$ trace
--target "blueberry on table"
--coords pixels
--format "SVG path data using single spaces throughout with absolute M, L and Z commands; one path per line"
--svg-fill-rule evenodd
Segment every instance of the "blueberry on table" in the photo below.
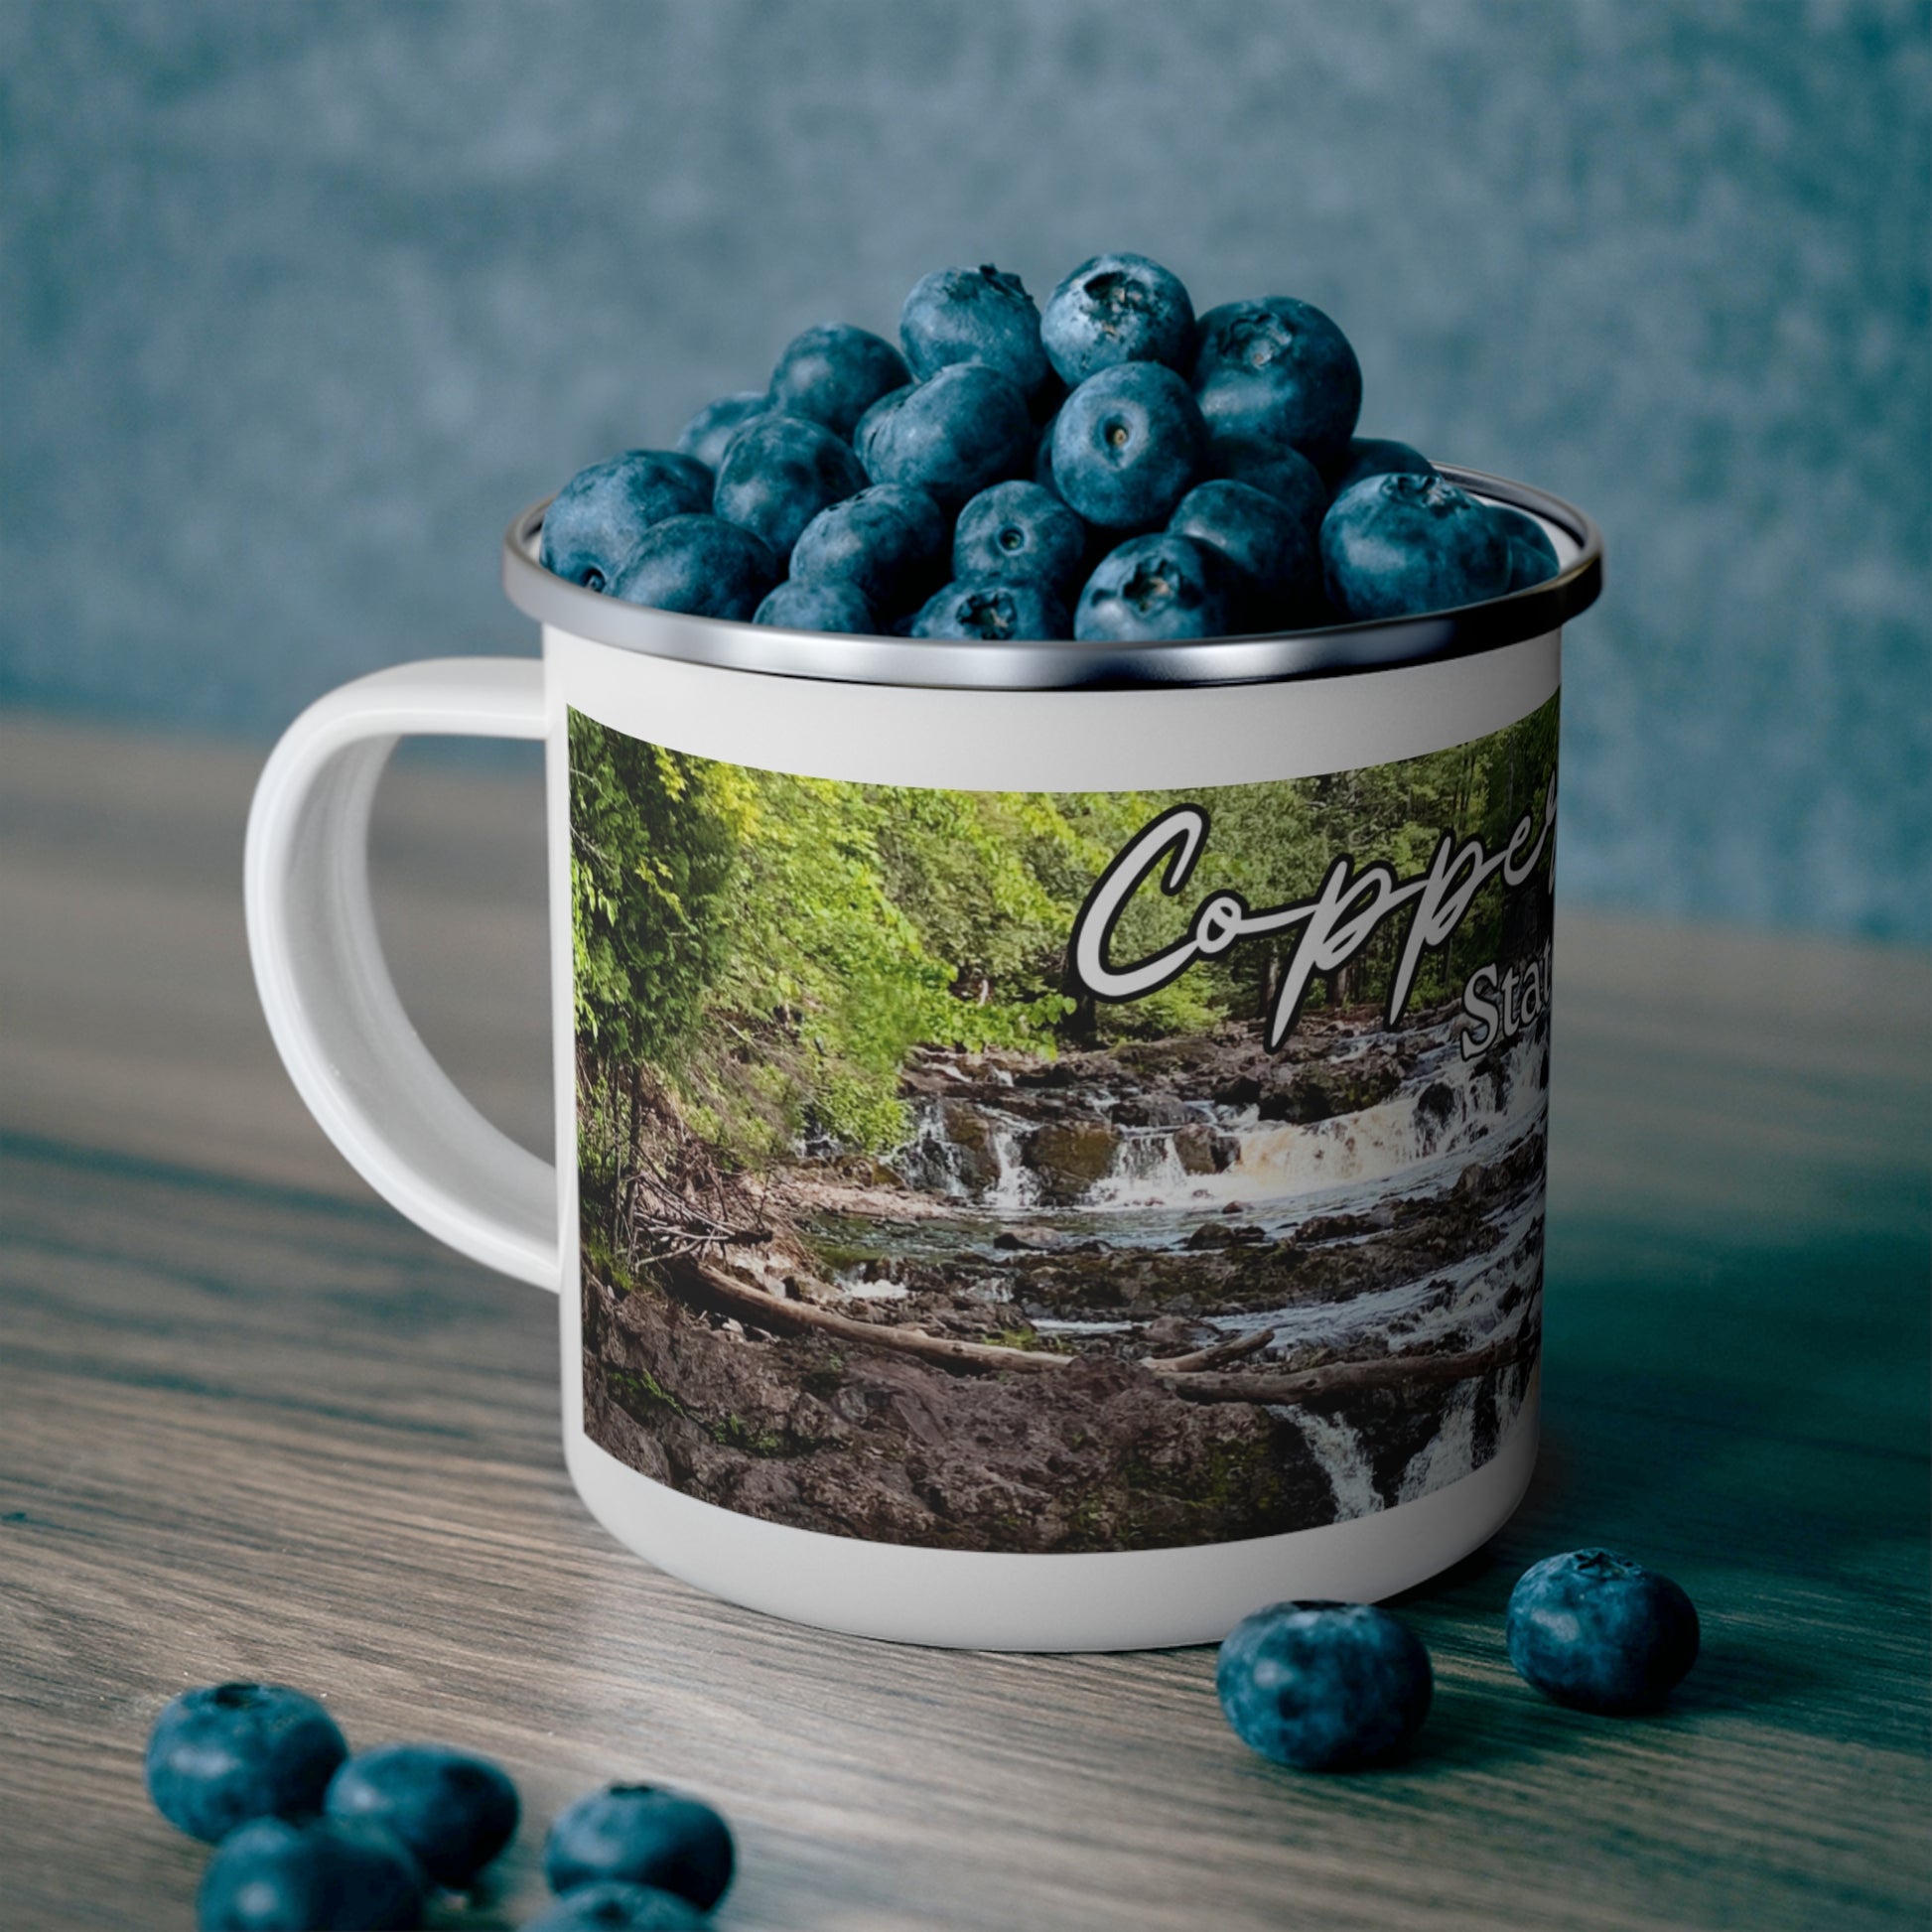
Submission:
M 645 532 L 670 516 L 710 509 L 711 476 L 694 457 L 670 452 L 635 450 L 580 471 L 557 494 L 544 513 L 539 555 L 543 566 L 558 576 L 596 591 L 606 591 L 629 562 Z
M 1412 446 L 1396 440 L 1353 437 L 1328 479 L 1334 495 L 1370 476 L 1390 474 L 1436 475 L 1435 466 Z
M 1220 1646 L 1216 1684 L 1221 1706 L 1235 1733 L 1256 1752 L 1282 1764 L 1305 1770 L 1347 1770 L 1387 1758 L 1416 1734 L 1428 1714 L 1433 1694 L 1433 1671 L 1423 1643 L 1393 1615 L 1375 1605 L 1291 1600 L 1258 1611 L 1238 1624 Z
M 1555 546 L 1542 524 L 1523 511 L 1504 505 L 1491 505 L 1489 512 L 1492 520 L 1502 532 L 1508 545 L 1511 565 L 1508 588 L 1511 592 L 1530 588 L 1557 574 L 1560 562 Z
M 1158 361 L 1184 373 L 1191 368 L 1195 347 L 1195 317 L 1186 288 L 1170 271 L 1142 255 L 1123 253 L 1096 256 L 1075 269 L 1053 291 L 1041 313 L 1040 335 L 1053 369 L 1072 387 L 1104 368 L 1130 360 Z
M 924 276 L 907 295 L 900 314 L 900 335 L 911 373 L 921 381 L 952 365 L 976 361 L 1003 374 L 1028 396 L 1048 378 L 1049 364 L 1041 342 L 1039 313 L 1018 277 L 988 264 L 975 268 L 944 268 Z
M 1599 1714 L 1626 1715 L 1657 1710 L 1694 1664 L 1700 1647 L 1699 1615 L 1687 1593 L 1671 1580 L 1636 1563 L 1599 1549 L 1587 1549 L 1547 1558 L 1524 1573 L 1510 1595 L 1506 1616 L 1506 1642 L 1511 1663 L 1527 1682 L 1557 1702 Z
M 664 1890 L 621 1881 L 606 1881 L 581 1885 L 567 1892 L 538 1917 L 525 1922 L 521 1932 L 701 1932 L 708 1921 L 683 1898 Z
M 877 610 L 896 611 L 923 600 L 944 572 L 948 520 L 935 499 L 919 488 L 890 483 L 872 485 L 821 511 L 801 533 L 790 555 L 790 577 L 799 584 L 840 584 L 855 590 Z
M 1103 557 L 1084 588 L 1074 615 L 1074 635 L 1077 640 L 1133 642 L 1191 639 L 1228 634 L 1227 570 L 1218 557 L 1189 536 L 1162 532 L 1128 540 Z
M 1322 587 L 1318 515 L 1299 514 L 1279 498 L 1237 481 L 1215 480 L 1195 486 L 1180 502 L 1167 526 L 1172 533 L 1191 538 L 1222 556 L 1230 569 L 1231 618 L 1241 629 L 1284 627 L 1321 618 Z
M 1290 297 L 1270 296 L 1257 301 L 1225 304 L 1199 318 L 1200 345 L 1192 377 L 1201 410 L 1214 434 L 1293 446 L 1321 467 L 1339 459 L 1353 431 L 1361 403 L 1361 373 L 1353 348 L 1333 321 L 1311 305 Z
M 1327 593 L 1336 610 L 1352 621 L 1398 618 L 1453 609 L 1500 595 L 1509 588 L 1511 562 L 1508 542 L 1486 507 L 1441 477 L 1396 473 L 1365 478 L 1337 496 L 1323 519 L 1320 541 Z
M 487 1759 L 441 1745 L 396 1743 L 356 1753 L 337 1771 L 328 1788 L 324 1808 L 329 1817 L 382 1827 L 411 1853 L 425 1872 L 440 1885 L 462 1890 L 506 1846 L 518 1823 L 519 1803 L 515 1787 L 503 1771 Z
M 1051 587 L 1035 581 L 986 578 L 950 583 L 925 604 L 913 620 L 909 634 L 919 638 L 989 641 L 1065 639 L 1070 633 L 1065 606 Z
M 715 473 L 731 440 L 745 422 L 768 409 L 771 402 L 766 391 L 743 391 L 717 399 L 700 410 L 685 427 L 677 439 L 675 450 L 696 460 Z
M 757 533 L 780 558 L 786 556 L 808 522 L 824 507 L 863 488 L 868 479 L 852 448 L 822 424 L 797 416 L 769 413 L 749 420 L 732 439 L 721 462 L 710 507 L 713 513 Z
M 876 614 L 864 595 L 852 584 L 834 581 L 806 585 L 789 579 L 775 587 L 759 605 L 752 621 L 760 625 L 806 631 L 863 635 L 878 634 L 880 628 Z
M 725 1820 L 707 1804 L 678 1793 L 647 1785 L 612 1785 L 576 1801 L 556 1817 L 545 1846 L 544 1868 L 552 1888 L 560 1893 L 597 1881 L 620 1880 L 673 1892 L 701 1910 L 709 1910 L 730 1885 L 734 1864 L 734 1845 Z
M 1099 371 L 1071 393 L 1053 422 L 1052 461 L 1053 490 L 1087 521 L 1112 530 L 1142 530 L 1161 524 L 1202 473 L 1208 438 L 1201 414 L 1183 378 L 1161 363 L 1127 362 Z
M 621 575 L 611 585 L 611 594 L 623 601 L 674 612 L 747 621 L 782 573 L 770 546 L 749 529 L 713 515 L 692 514 L 670 518 L 647 531 Z
M 422 1925 L 427 1889 L 425 1877 L 406 1849 L 377 1826 L 319 1817 L 300 1822 L 261 1818 L 239 1828 L 222 1841 L 207 1868 L 198 1896 L 198 1924 L 204 1932 L 405 1932 Z
M 318 1811 L 331 1778 L 347 1754 L 347 1745 L 333 1719 L 316 1700 L 288 1687 L 237 1682 L 191 1690 L 172 1699 L 156 1719 L 146 1750 L 145 1769 L 149 1793 L 165 1818 L 191 1836 L 215 1843 L 245 1821 L 266 1816 L 290 1817 Z
M 1034 456 L 1035 432 L 1024 395 L 1007 377 L 980 362 L 958 362 L 874 404 L 855 432 L 856 446 L 873 483 L 910 485 L 926 490 L 945 508 L 954 509 L 990 483 L 1025 474 Z
M 870 332 L 849 325 L 835 324 L 810 328 L 791 340 L 780 354 L 770 382 L 770 407 L 819 422 L 842 438 L 849 438 L 862 415 L 877 399 L 911 380 L 904 359 L 894 345 Z
M 996 578 L 1034 580 L 1064 596 L 1078 585 L 1087 550 L 1088 533 L 1083 520 L 1051 491 L 1035 483 L 1014 481 L 993 485 L 970 499 L 960 512 L 953 535 L 952 562 L 954 579 Z

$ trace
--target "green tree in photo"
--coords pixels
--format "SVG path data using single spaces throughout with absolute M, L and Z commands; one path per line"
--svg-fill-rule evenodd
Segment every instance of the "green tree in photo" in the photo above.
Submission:
M 766 772 L 734 771 L 729 782 L 741 860 L 727 905 L 733 940 L 730 962 L 711 1000 L 717 1016 L 755 1027 L 790 1085 L 773 1131 L 802 1130 L 858 1147 L 884 1150 L 903 1136 L 898 1076 L 915 1046 L 1036 1047 L 1047 1042 L 1057 1004 L 1043 999 L 1017 968 L 1024 937 L 992 953 L 1005 915 L 1021 933 L 1043 913 L 1022 879 L 996 865 L 976 895 L 970 883 L 975 865 L 998 860 L 1001 844 L 983 819 L 983 795 L 910 792 Z
M 691 1042 L 705 996 L 730 951 L 731 933 L 719 914 L 736 864 L 737 840 L 707 771 L 678 756 L 606 729 L 574 711 L 570 717 L 572 931 L 576 1033 L 598 1058 L 676 1065 Z
M 1062 1046 L 1190 1034 L 1260 1016 L 1272 1003 L 1297 932 L 1246 939 L 1141 1000 L 1115 1005 L 1075 996 L 1066 956 L 1074 921 L 1097 876 L 1156 815 L 1183 801 L 1209 810 L 1209 839 L 1184 888 L 1170 896 L 1151 875 L 1124 909 L 1111 942 L 1117 959 L 1146 957 L 1179 940 L 1208 891 L 1234 891 L 1257 909 L 1311 898 L 1337 854 L 1411 878 L 1427 868 L 1441 836 L 1478 833 L 1494 852 L 1526 810 L 1538 825 L 1557 744 L 1555 704 L 1483 742 L 1389 765 L 1301 780 L 1162 792 L 981 793 L 867 785 L 745 768 L 650 747 L 574 714 L 570 722 L 573 930 L 577 1035 L 585 1071 L 587 1132 L 614 1152 L 636 1134 L 638 1069 L 676 1093 L 695 1130 L 740 1162 L 758 1164 L 805 1144 L 883 1152 L 904 1136 L 900 1078 L 918 1048 L 1015 1049 L 1049 1056 Z M 1503 934 L 1503 887 L 1486 885 L 1444 956 L 1425 959 L 1413 998 L 1426 1005 L 1453 993 L 1456 956 L 1471 964 Z M 1399 914 L 1312 1002 L 1384 998 L 1403 943 Z

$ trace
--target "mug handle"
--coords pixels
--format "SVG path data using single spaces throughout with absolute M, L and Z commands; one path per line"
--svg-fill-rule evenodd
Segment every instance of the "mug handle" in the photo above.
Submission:
M 253 793 L 245 849 L 246 923 L 255 979 L 271 1034 L 299 1093 L 350 1165 L 390 1203 L 439 1239 L 484 1265 L 557 1293 L 561 1283 L 556 1171 L 485 1120 L 433 1059 L 403 1011 L 379 944 L 368 885 L 367 850 L 370 811 L 380 773 L 399 736 L 411 734 L 541 740 L 548 734 L 543 667 L 537 659 L 449 658 L 402 665 L 345 684 L 304 711 L 275 747 Z

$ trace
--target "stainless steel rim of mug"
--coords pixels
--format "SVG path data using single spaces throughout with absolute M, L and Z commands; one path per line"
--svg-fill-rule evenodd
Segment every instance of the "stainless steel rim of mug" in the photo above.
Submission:
M 1560 529 L 1579 549 L 1574 561 L 1541 585 L 1458 609 L 1425 616 L 1264 635 L 1136 644 L 1047 641 L 985 642 L 868 637 L 790 630 L 628 604 L 558 578 L 536 561 L 547 497 L 519 513 L 504 534 L 502 584 L 512 603 L 526 615 L 578 637 L 644 654 L 768 675 L 904 687 L 1007 690 L 1172 687 L 1268 682 L 1356 673 L 1479 653 L 1554 631 L 1597 601 L 1603 581 L 1603 541 L 1596 524 L 1573 504 L 1525 484 L 1461 468 L 1438 465 L 1445 478 L 1484 500 L 1526 510 Z

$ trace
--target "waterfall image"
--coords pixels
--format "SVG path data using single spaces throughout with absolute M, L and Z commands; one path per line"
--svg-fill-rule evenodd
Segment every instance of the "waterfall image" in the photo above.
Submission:
M 1536 1370 L 1541 1312 L 1556 713 L 1554 703 L 1493 737 L 1398 765 L 1186 793 L 957 793 L 810 779 L 700 760 L 571 717 L 571 826 L 585 1416 L 592 1439 L 640 1473 L 719 1506 L 825 1533 L 950 1548 L 1038 1552 L 1151 1548 L 1272 1535 L 1394 1508 L 1470 1475 L 1517 1428 Z M 1194 829 L 1193 880 L 1157 877 L 1115 900 L 1099 958 L 1181 962 L 1149 992 L 1120 998 L 1077 966 L 1098 880 L 1178 811 Z M 1311 974 L 1298 934 L 1339 865 L 1394 908 Z M 1253 912 L 1253 935 L 1188 956 L 1195 909 L 1212 893 Z M 1415 939 L 1404 906 L 1451 907 Z

